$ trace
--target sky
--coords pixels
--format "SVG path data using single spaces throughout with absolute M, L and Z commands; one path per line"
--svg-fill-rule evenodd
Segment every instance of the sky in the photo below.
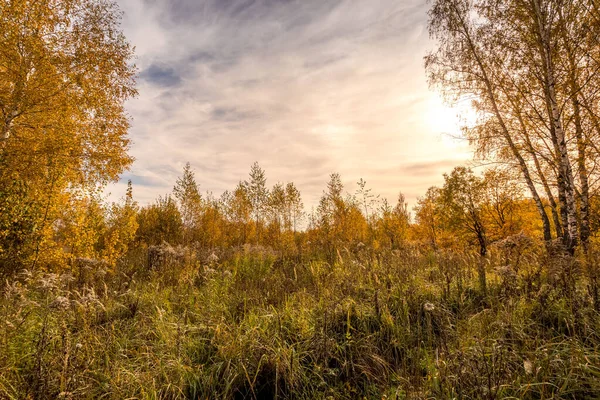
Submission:
M 123 12 L 122 28 L 128 40 L 135 46 L 139 96 L 125 104 L 132 121 L 130 154 L 137 159 L 118 184 L 109 187 L 110 198 L 123 197 L 127 180 L 132 180 L 135 198 L 142 204 L 149 204 L 160 195 L 170 193 L 186 162 L 190 162 L 202 192 L 210 191 L 217 196 L 247 178 L 252 163 L 257 161 L 266 172 L 268 185 L 293 181 L 300 190 L 307 209 L 317 204 L 331 173 L 339 172 L 348 192 L 356 191 L 356 182 L 362 178 L 373 191 L 394 203 L 399 192 L 404 193 L 411 206 L 430 186 L 443 184 L 443 174 L 472 157 L 465 141 L 453 139 L 459 132 L 456 111 L 444 105 L 440 94 L 428 88 L 422 59 L 435 45 L 427 33 L 427 2 L 423 0 L 116 0 Z

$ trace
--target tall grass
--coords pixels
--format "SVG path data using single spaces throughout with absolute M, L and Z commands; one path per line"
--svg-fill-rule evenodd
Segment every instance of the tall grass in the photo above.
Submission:
M 99 265 L 74 268 L 72 274 L 25 273 L 4 285 L 0 308 L 0 398 L 215 399 L 390 399 L 419 398 L 504 399 L 597 398 L 600 391 L 600 320 L 589 279 L 569 260 L 548 259 L 544 252 L 533 247 L 517 255 L 514 247 L 494 251 L 486 265 L 488 276 L 487 297 L 478 290 L 478 257 L 461 253 L 421 251 L 415 248 L 375 253 L 363 248 L 338 252 L 334 265 L 316 259 L 284 260 L 268 249 L 248 247 L 210 258 L 189 252 L 185 257 L 163 257 L 161 262 L 149 263 L 146 250 L 133 251 L 114 271 Z

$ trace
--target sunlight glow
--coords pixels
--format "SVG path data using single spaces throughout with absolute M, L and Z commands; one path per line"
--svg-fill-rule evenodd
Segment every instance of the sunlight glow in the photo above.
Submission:
M 430 98 L 427 114 L 427 123 L 431 131 L 442 135 L 442 142 L 446 147 L 453 148 L 463 148 L 467 145 L 464 139 L 462 129 L 465 127 L 470 127 L 474 126 L 477 120 L 477 114 L 468 101 L 463 101 L 451 106 L 446 105 L 437 95 Z

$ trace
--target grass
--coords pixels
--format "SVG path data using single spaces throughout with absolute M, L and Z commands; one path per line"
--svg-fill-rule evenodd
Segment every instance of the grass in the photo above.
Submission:
M 467 254 L 422 251 L 412 248 L 375 254 L 363 249 L 341 252 L 334 266 L 317 259 L 285 260 L 267 249 L 246 247 L 229 253 L 219 262 L 202 263 L 191 251 L 185 259 L 168 259 L 149 270 L 143 248 L 129 255 L 116 270 L 73 270 L 73 274 L 25 273 L 5 284 L 0 311 L 0 398 L 211 399 L 516 399 L 594 399 L 600 392 L 600 319 L 587 276 L 583 271 L 568 277 L 553 272 L 553 261 L 534 251 L 517 262 L 499 250 L 488 258 L 488 297 L 478 291 L 477 259 Z M 517 272 L 505 268 L 518 264 Z

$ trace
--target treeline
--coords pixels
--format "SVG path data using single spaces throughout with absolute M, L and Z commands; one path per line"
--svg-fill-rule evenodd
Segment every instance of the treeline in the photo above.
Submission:
M 229 249 L 240 249 L 245 245 L 266 248 L 283 258 L 308 259 L 321 259 L 333 264 L 346 252 L 366 251 L 373 257 L 382 252 L 417 246 L 424 250 L 466 250 L 485 258 L 490 246 L 512 236 L 521 235 L 542 239 L 544 229 L 536 212 L 535 202 L 527 197 L 520 180 L 508 171 L 500 169 L 487 169 L 481 176 L 466 167 L 458 167 L 445 176 L 442 187 L 431 187 L 417 202 L 412 214 L 401 192 L 394 205 L 374 194 L 363 179 L 359 180 L 355 194 L 345 191 L 339 174 L 331 174 L 317 207 L 307 213 L 299 190 L 294 183 L 278 183 L 269 188 L 265 171 L 256 162 L 252 165 L 248 178 L 217 198 L 211 193 L 203 194 L 189 162 L 175 183 L 172 192 L 160 197 L 151 204 L 141 207 L 135 202 L 131 181 L 121 202 L 105 204 L 98 193 L 91 192 L 74 194 L 53 223 L 49 235 L 30 245 L 35 250 L 26 256 L 12 258 L 13 265 L 25 268 L 34 264 L 63 268 L 80 259 L 94 259 L 114 267 L 131 250 L 147 249 L 153 246 L 179 246 L 195 256 L 224 253 Z M 595 237 L 598 232 L 597 225 L 592 225 L 591 236 Z M 545 201 L 545 209 L 551 208 L 549 202 Z
M 509 171 L 498 168 L 485 170 L 480 176 L 467 167 L 458 167 L 444 176 L 444 184 L 440 187 L 431 187 L 417 202 L 412 212 L 401 192 L 393 204 L 373 192 L 361 178 L 354 193 L 347 192 L 338 173 L 331 174 L 317 206 L 308 213 L 304 208 L 301 193 L 293 182 L 268 186 L 265 172 L 256 162 L 252 165 L 248 179 L 240 182 L 233 190 L 224 192 L 219 198 L 210 193 L 203 196 L 189 162 L 175 184 L 173 192 L 138 210 L 136 243 L 148 246 L 166 243 L 207 249 L 257 245 L 271 248 L 283 255 L 319 254 L 329 261 L 335 262 L 338 251 L 364 247 L 374 251 L 399 249 L 412 245 L 433 249 L 469 249 L 485 257 L 489 246 L 508 237 L 521 234 L 536 239 L 543 239 L 543 227 L 537 214 L 535 202 L 526 195 L 526 191 L 519 179 Z M 590 235 L 595 239 L 599 228 L 595 223 Z M 544 198 L 545 209 L 550 209 L 549 202 Z M 598 198 L 593 196 L 591 204 L 596 205 Z M 592 213 L 592 220 L 598 219 L 598 214 Z
M 5 238 L 13 238 L 12 242 L 3 241 L 3 273 L 10 274 L 24 268 L 39 266 L 62 269 L 80 259 L 97 260 L 114 267 L 131 250 L 163 245 L 180 246 L 198 254 L 222 253 L 231 248 L 240 248 L 245 245 L 267 248 L 286 258 L 318 258 L 334 264 L 344 251 L 367 250 L 373 257 L 385 250 L 397 250 L 412 246 L 433 250 L 447 249 L 466 250 L 485 258 L 490 246 L 514 235 L 522 235 L 542 240 L 544 228 L 537 213 L 535 201 L 526 196 L 525 185 L 510 171 L 492 167 L 479 176 L 467 167 L 458 167 L 445 176 L 442 187 L 431 187 L 417 202 L 412 213 L 401 192 L 393 205 L 373 193 L 364 180 L 360 180 L 354 193 L 345 191 L 339 174 L 331 174 L 316 208 L 306 213 L 300 191 L 293 182 L 268 186 L 265 172 L 256 162 L 252 166 L 247 180 L 240 181 L 235 188 L 217 197 L 210 193 L 203 194 L 189 162 L 174 185 L 172 192 L 158 198 L 154 203 L 141 207 L 135 202 L 131 181 L 123 199 L 115 203 L 104 203 L 99 192 L 73 192 L 48 229 L 35 234 L 23 231 L 23 221 L 4 230 Z M 598 197 L 590 196 L 590 221 L 598 221 Z M 593 222 L 590 226 L 590 238 L 595 238 L 600 227 Z M 544 210 L 552 210 L 551 202 L 543 198 Z M 24 214 L 14 213 L 15 222 Z M 20 212 L 30 212 L 36 208 L 26 208 Z

